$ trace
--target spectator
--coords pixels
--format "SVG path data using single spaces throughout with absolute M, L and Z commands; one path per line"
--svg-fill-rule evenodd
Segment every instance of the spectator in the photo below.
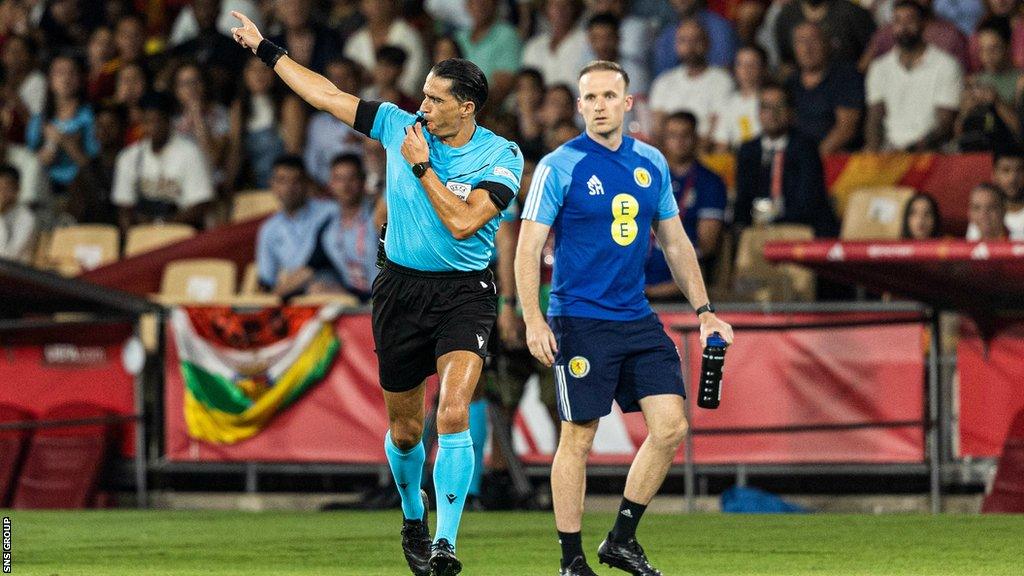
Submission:
M 320 241 L 336 275 L 335 282 L 322 282 L 311 290 L 350 293 L 366 303 L 371 295 L 371 288 L 377 273 L 376 260 L 378 237 L 374 220 L 375 202 L 367 197 L 365 185 L 365 173 L 360 157 L 354 154 L 344 154 L 332 160 L 331 177 L 328 186 L 329 191 L 338 204 L 338 213 L 332 217 L 320 236 Z
M 539 70 L 546 85 L 561 84 L 576 86 L 580 59 L 586 46 L 586 32 L 576 25 L 582 10 L 579 0 L 545 0 L 544 11 L 550 25 L 550 31 L 536 34 L 525 45 L 522 55 L 522 65 Z
M 336 36 L 327 28 L 313 20 L 312 0 L 278 0 L 275 4 L 277 18 L 282 27 L 281 33 L 268 39 L 289 51 L 289 57 L 311 70 L 322 74 L 327 63 L 341 54 L 342 48 Z M 235 46 L 235 51 L 244 53 Z
M 230 109 L 229 150 L 226 182 L 229 186 L 238 184 L 243 167 L 247 169 L 244 185 L 252 185 L 263 190 L 268 187 L 273 164 L 276 159 L 287 151 L 293 153 L 301 149 L 303 137 L 302 122 L 304 115 L 301 103 L 278 83 L 273 72 L 257 59 L 249 59 L 246 63 L 238 93 Z
M 860 145 L 859 138 L 864 106 L 864 80 L 851 63 L 830 61 L 826 40 L 822 28 L 811 22 L 804 22 L 793 30 L 793 50 L 796 59 L 797 69 L 788 79 L 786 87 L 794 103 L 796 128 L 818 143 L 819 152 L 824 156 L 838 151 L 852 149 Z
M 925 42 L 938 48 L 956 59 L 965 70 L 969 65 L 968 39 L 955 24 L 933 13 L 932 8 L 933 0 L 915 0 L 925 9 L 926 17 L 924 36 Z M 858 67 L 861 72 L 866 71 L 871 61 L 888 52 L 894 48 L 896 43 L 893 23 L 889 22 L 876 31 L 862 57 Z
M 985 10 L 983 0 L 934 0 L 932 8 L 935 15 L 955 24 L 963 34 L 971 34 L 984 15 Z M 881 25 L 891 22 L 895 0 L 877 0 L 872 3 L 871 9 L 877 22 Z
M 759 92 L 766 76 L 767 57 L 765 51 L 756 46 L 744 46 L 737 51 L 734 67 L 734 75 L 737 87 L 720 106 L 717 113 L 718 119 L 713 137 L 716 150 L 720 152 L 734 151 L 742 144 L 760 133 L 760 125 L 758 115 Z
M 792 32 L 801 22 L 808 21 L 817 23 L 830 41 L 832 58 L 836 61 L 856 64 L 865 50 L 875 30 L 875 24 L 869 12 L 849 0 L 794 0 L 782 8 L 775 25 L 775 40 L 778 45 L 781 61 L 788 64 L 794 62 Z
M 734 89 L 732 80 L 728 72 L 720 68 L 707 66 L 708 36 L 698 20 L 688 19 L 679 24 L 677 31 L 677 51 L 682 64 L 661 74 L 655 79 L 650 92 L 650 106 L 653 112 L 655 141 L 666 118 L 671 113 L 686 110 L 691 112 L 697 117 L 702 139 L 714 133 L 716 125 L 716 109 Z
M 123 146 L 126 126 L 126 111 L 121 107 L 110 106 L 98 109 L 95 115 L 95 127 L 96 137 L 99 144 L 99 153 L 81 168 L 76 178 L 69 188 L 68 201 L 63 214 L 58 217 L 58 222 L 67 219 L 74 223 L 96 223 L 116 225 L 119 223 L 117 209 L 112 200 L 112 195 L 117 158 Z
M 792 2 L 797 0 L 771 0 L 770 4 L 766 10 L 763 21 L 757 32 L 757 44 L 764 48 L 768 56 L 769 68 L 776 71 L 782 64 L 780 49 L 777 42 L 777 37 L 775 32 L 777 23 L 782 10 Z
M 968 78 L 961 102 L 957 125 L 958 143 L 961 151 L 991 150 L 996 145 L 1018 140 L 1020 136 L 1020 121 L 1015 103 L 1018 83 L 1022 74 L 1013 68 L 1009 51 L 1011 32 L 1008 20 L 1001 18 L 990 18 L 983 22 L 976 33 L 980 71 Z
M 128 64 L 137 64 L 143 67 L 147 73 L 156 72 L 148 68 L 149 64 L 146 60 L 145 48 L 146 36 L 145 27 L 141 17 L 133 13 L 128 13 L 118 20 L 115 28 L 114 39 L 118 55 L 118 67 L 124 66 Z
M 48 175 L 55 193 L 62 195 L 77 174 L 79 166 L 83 165 L 98 153 L 98 143 L 95 137 L 92 111 L 84 101 L 84 88 L 81 68 L 77 61 L 70 57 L 60 56 L 51 61 L 49 72 L 46 105 L 42 113 L 32 117 L 26 132 L 26 144 L 37 152 L 40 163 L 48 168 Z
M 86 95 L 87 100 L 94 103 L 102 103 L 114 95 L 116 87 L 117 53 L 112 29 L 101 25 L 92 32 L 87 49 L 87 62 Z
M 1024 240 L 1024 151 L 1016 147 L 1010 148 L 997 148 L 993 156 L 992 184 L 1001 192 L 1005 202 L 1005 214 L 1004 223 L 1011 240 Z M 975 224 L 968 225 L 967 240 L 975 240 L 980 238 L 980 232 Z
M 736 5 L 734 14 L 737 42 L 739 46 L 749 46 L 760 45 L 758 34 L 765 20 L 768 1 L 764 2 L 760 0 L 740 0 Z
M 556 122 L 550 129 L 545 132 L 544 140 L 546 149 L 549 152 L 555 150 L 563 144 L 580 135 L 581 131 L 577 125 L 572 121 L 563 119 Z
M 730 23 L 720 15 L 707 9 L 703 0 L 670 0 L 676 14 L 676 19 L 665 26 L 655 41 L 653 59 L 653 74 L 657 76 L 685 63 L 685 58 L 678 51 L 678 30 L 683 22 L 695 20 L 706 33 L 706 61 L 712 66 L 728 68 L 732 65 L 737 43 L 735 33 Z M 707 127 L 706 123 L 702 121 L 701 125 Z
M 909 240 L 924 240 L 941 238 L 942 228 L 940 213 L 937 202 L 929 195 L 922 193 L 915 193 L 906 204 L 902 217 L 901 238 Z
M 172 98 L 162 93 L 150 93 L 141 101 L 145 138 L 122 151 L 118 156 L 115 166 L 112 201 L 119 209 L 119 219 L 124 230 L 137 223 L 168 221 L 184 223 L 199 227 L 204 223 L 206 211 L 214 197 L 214 186 L 207 162 L 201 149 L 191 140 L 175 133 L 171 128 Z
M 149 90 L 149 81 L 145 69 L 139 64 L 131 63 L 120 67 L 116 75 L 116 86 L 113 101 L 116 104 L 125 108 L 127 115 L 127 127 L 125 135 L 125 145 L 133 144 L 144 137 L 144 129 L 142 119 L 142 111 L 140 105 L 142 99 Z
M 969 232 L 974 231 L 976 235 L 968 235 L 966 240 L 977 241 L 1007 240 L 1007 232 L 1004 222 L 1006 214 L 1006 201 L 1001 191 L 991 183 L 981 183 L 970 192 L 969 209 Z
M 817 237 L 834 237 L 839 230 L 826 189 L 822 162 L 815 143 L 792 128 L 792 107 L 785 90 L 779 85 L 768 85 L 762 88 L 759 112 L 762 129 L 761 136 L 742 145 L 737 155 L 735 223 L 742 227 L 757 222 L 775 222 L 805 224 L 812 227 Z
M 686 234 L 695 248 L 705 276 L 713 269 L 716 260 L 725 223 L 725 212 L 727 201 L 725 184 L 719 176 L 712 172 L 697 160 L 697 118 L 690 112 L 679 112 L 668 117 L 664 131 L 663 150 L 670 169 L 673 191 Z M 652 248 L 645 265 L 646 291 L 648 298 L 659 300 L 681 300 L 683 295 L 674 281 L 663 253 L 656 242 L 652 242 Z
M 618 31 L 619 41 L 617 53 L 628 61 L 643 63 L 645 67 L 645 75 L 650 77 L 650 68 L 649 64 L 652 52 L 652 46 L 658 32 L 654 19 L 639 17 L 629 13 L 630 4 L 629 0 L 585 0 L 588 16 L 605 13 L 610 14 L 619 21 Z M 595 59 L 601 59 L 594 53 L 585 53 L 581 61 L 587 63 Z M 632 71 L 629 71 L 631 87 L 634 80 Z
M 573 125 L 577 135 L 579 131 L 574 122 L 576 115 L 576 102 L 571 89 L 568 85 L 559 84 L 551 86 L 546 90 L 540 116 L 542 129 L 540 137 L 542 155 L 553 150 L 566 141 L 563 137 L 570 133 L 565 124 Z M 554 133 L 561 127 L 561 135 Z
M 984 19 L 995 18 L 1003 18 L 1009 21 L 1011 28 L 1011 51 L 1013 64 L 1017 68 L 1024 68 L 1024 18 L 1021 14 L 1021 0 L 985 0 L 986 9 Z M 971 35 L 969 49 L 971 61 L 971 70 L 978 70 L 981 65 L 979 58 L 978 33 Z
M 307 127 L 305 148 L 303 149 L 300 141 L 298 150 L 303 150 L 305 166 L 309 173 L 318 184 L 326 186 L 330 177 L 330 163 L 336 156 L 347 153 L 362 154 L 364 137 L 354 129 L 326 111 L 321 111 L 312 115 Z M 358 63 L 343 57 L 328 64 L 325 76 L 341 90 L 350 94 L 360 94 L 360 84 L 361 70 Z M 286 138 L 286 146 L 291 154 L 296 152 L 288 147 Z M 372 142 L 372 146 L 380 147 L 379 143 Z
M 90 28 L 78 0 L 52 0 L 44 6 L 38 26 L 38 32 L 41 36 L 43 45 L 49 50 L 50 54 L 65 53 L 71 50 L 79 49 L 87 43 Z
M 399 47 L 387 45 L 378 49 L 372 74 L 373 83 L 362 91 L 361 98 L 365 100 L 393 102 L 406 112 L 415 113 L 419 108 L 419 102 L 402 91 L 398 85 L 398 81 L 402 74 L 407 58 L 405 51 Z
M 0 258 L 17 261 L 30 264 L 36 240 L 36 224 L 35 217 L 28 208 L 18 203 L 20 185 L 18 171 L 10 165 L 4 164 L 0 166 Z
M 587 23 L 587 56 L 593 59 L 616 62 L 622 66 L 630 78 L 630 92 L 635 97 L 646 98 L 649 88 L 650 80 L 647 71 L 647 62 L 623 55 L 619 52 L 621 44 L 620 37 L 621 22 L 616 16 L 610 13 L 599 13 L 590 17 Z M 630 125 L 630 113 L 627 112 L 626 127 Z M 589 60 L 580 65 L 585 65 Z
M 175 132 L 194 141 L 201 149 L 213 175 L 215 183 L 220 185 L 224 180 L 224 170 L 226 166 L 230 125 L 229 113 L 224 106 L 210 99 L 208 93 L 209 82 L 204 70 L 194 63 L 188 63 L 178 68 L 174 75 L 174 93 L 179 112 L 173 119 L 172 124 Z
M 366 70 L 372 70 L 375 64 L 376 49 L 385 44 L 398 46 L 405 50 L 408 56 L 405 71 L 398 84 L 405 93 L 418 98 L 422 94 L 423 84 L 427 71 L 427 57 L 421 37 L 415 29 L 397 15 L 399 4 L 390 0 L 361 0 L 361 10 L 367 19 L 366 25 L 351 36 L 345 46 L 344 55 L 358 63 Z
M 868 115 L 866 130 L 867 146 L 868 151 L 878 151 L 887 148 L 913 151 L 938 150 L 951 138 L 962 87 L 961 69 L 952 57 L 924 42 L 923 31 L 925 16 L 924 8 L 912 0 L 900 0 L 895 6 L 893 22 L 897 48 L 875 60 L 869 69 L 866 84 Z
M 524 68 L 517 73 L 514 97 L 514 108 L 518 120 L 517 124 L 518 134 L 512 139 L 518 143 L 525 159 L 537 162 L 543 155 L 543 128 L 542 109 L 545 96 L 543 80 L 539 71 L 532 68 Z
M 202 68 L 209 79 L 210 85 L 209 90 L 210 98 L 221 103 L 227 103 L 234 94 L 233 83 L 238 73 L 251 58 L 230 38 L 230 31 L 226 34 L 218 29 L 218 17 L 221 12 L 221 0 L 193 0 L 190 7 L 193 13 L 197 28 L 193 37 L 176 45 L 168 52 L 172 60 L 180 62 L 194 62 Z
M 49 181 L 45 172 L 36 155 L 24 146 L 7 140 L 4 134 L 0 131 L 0 164 L 10 165 L 18 171 L 20 184 L 19 203 L 30 206 L 45 208 L 50 198 Z
M 28 36 L 17 35 L 8 37 L 0 50 L 3 67 L 2 72 L 2 88 L 3 102 L 0 106 L 0 127 L 11 141 L 24 142 L 24 131 L 30 118 L 42 113 L 46 102 L 47 86 L 46 75 L 38 69 L 36 60 L 37 44 Z
M 359 0 L 333 0 L 327 20 L 328 26 L 337 33 L 340 40 L 344 46 L 352 35 L 366 24 L 366 18 L 359 10 Z
M 457 31 L 455 37 L 465 57 L 481 68 L 488 80 L 490 92 L 489 98 L 497 108 L 502 103 L 513 88 L 515 73 L 520 64 L 522 46 L 515 28 L 498 16 L 498 0 L 468 0 L 468 11 L 473 23 L 471 28 Z
M 257 235 L 256 260 L 259 284 L 265 289 L 283 297 L 305 292 L 309 285 L 318 278 L 310 262 L 317 252 L 317 260 L 323 260 L 322 250 L 318 250 L 318 238 L 328 220 L 337 213 L 337 205 L 331 201 L 308 198 L 308 180 L 301 158 L 293 155 L 286 155 L 275 161 L 271 181 L 271 189 L 280 201 L 282 209 L 263 223 Z
M 222 0 L 215 21 L 217 30 L 222 34 L 231 38 L 231 28 L 237 25 L 237 21 L 230 13 L 234 11 L 245 14 L 253 21 L 258 28 L 264 29 L 264 22 L 261 12 L 253 0 Z M 168 39 L 168 46 L 176 47 L 189 41 L 200 35 L 201 26 L 196 12 L 198 8 L 193 5 L 184 7 L 179 13 L 174 23 Z

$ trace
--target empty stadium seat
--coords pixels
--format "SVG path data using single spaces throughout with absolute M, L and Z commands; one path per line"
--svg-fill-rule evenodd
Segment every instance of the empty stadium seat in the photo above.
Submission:
M 223 302 L 229 300 L 235 295 L 237 268 L 233 261 L 221 259 L 187 259 L 170 262 L 164 270 L 159 299 L 166 303 L 186 303 Z
M 55 229 L 50 240 L 47 255 L 49 265 L 66 275 L 74 275 L 117 260 L 120 246 L 120 233 L 116 226 L 96 224 L 70 226 Z
M 1016 414 L 1012 422 L 1005 441 L 1003 451 L 999 461 L 991 492 L 985 497 L 981 511 L 985 513 L 1024 513 L 1024 408 Z
M 29 443 L 29 447 L 13 498 L 12 507 L 24 509 L 83 508 L 91 505 L 96 491 L 96 485 L 113 437 L 111 424 L 92 424 L 62 427 L 48 427 L 38 429 Z M 84 403 L 67 403 L 48 410 L 40 418 L 44 420 L 76 420 L 108 417 L 113 414 L 101 407 Z
M 785 241 L 812 240 L 814 236 L 813 229 L 809 226 L 790 224 L 777 224 L 765 226 L 755 226 L 744 229 L 738 242 L 733 273 L 734 296 L 740 299 L 760 301 L 813 301 L 815 294 L 815 281 L 813 273 L 805 268 L 792 264 L 772 265 L 765 260 L 763 253 L 765 243 L 772 241 Z
M 314 306 L 337 305 L 344 307 L 357 307 L 361 304 L 358 299 L 350 294 L 337 294 L 324 293 L 320 294 L 310 294 L 295 296 L 289 300 L 289 304 L 296 306 Z
M 234 197 L 233 202 L 231 218 L 231 222 L 238 222 L 253 219 L 277 212 L 280 208 L 280 203 L 276 196 L 271 192 L 266 190 L 252 190 L 237 193 Z
M 242 283 L 239 292 L 240 295 L 260 294 L 264 292 L 260 289 L 258 275 L 258 270 L 254 261 L 246 265 L 243 275 Z
M 10 503 L 10 498 L 31 433 L 31 429 L 13 429 L 9 430 L 0 430 L 0 508 L 8 507 Z M 34 419 L 32 414 L 17 407 L 4 404 L 0 404 L 0 423 L 5 424 L 30 421 Z
M 900 238 L 904 207 L 915 192 L 914 188 L 903 186 L 862 188 L 849 195 L 843 219 L 840 237 L 845 240 L 896 240 Z
M 127 257 L 154 250 L 195 236 L 196 232 L 194 228 L 185 224 L 148 224 L 134 226 L 128 230 L 124 254 Z

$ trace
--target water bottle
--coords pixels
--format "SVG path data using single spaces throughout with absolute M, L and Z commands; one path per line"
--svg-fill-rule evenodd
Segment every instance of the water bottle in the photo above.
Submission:
M 701 369 L 697 405 L 702 408 L 709 409 L 716 409 L 720 405 L 721 395 L 721 383 L 727 342 L 716 332 L 708 337 L 702 356 Z

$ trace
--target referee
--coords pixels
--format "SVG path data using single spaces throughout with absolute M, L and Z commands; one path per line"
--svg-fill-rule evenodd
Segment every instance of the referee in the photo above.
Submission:
M 403 502 L 402 546 L 410 568 L 415 575 L 451 576 L 460 573 L 462 566 L 455 554 L 456 537 L 474 466 L 473 445 L 468 426 L 468 407 L 479 379 L 496 313 L 496 289 L 488 268 L 500 214 L 517 195 L 524 161 L 516 145 L 477 125 L 474 117 L 487 100 L 488 86 L 483 72 L 468 60 L 450 59 L 435 65 L 426 79 L 420 113 L 411 115 L 391 103 L 364 101 L 335 87 L 330 81 L 291 60 L 283 49 L 266 40 L 246 15 L 232 13 L 243 25 L 232 29 L 234 39 L 270 66 L 292 90 L 317 109 L 326 111 L 364 134 L 381 142 L 387 152 L 387 263 L 373 285 L 373 331 L 390 427 L 383 444 Z M 437 418 L 439 438 L 434 474 L 438 515 L 435 541 L 431 541 L 427 521 L 426 496 L 420 488 L 425 455 L 422 443 L 425 379 L 435 373 L 440 375 L 441 394 Z

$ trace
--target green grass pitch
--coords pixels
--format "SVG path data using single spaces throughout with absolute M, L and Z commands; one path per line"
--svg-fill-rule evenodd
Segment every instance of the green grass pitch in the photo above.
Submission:
M 399 512 L 263 513 L 223 512 L 109 511 L 69 512 L 3 511 L 12 521 L 12 575 L 117 576 L 409 575 L 399 550 Z M 653 562 L 666 576 L 681 575 L 956 575 L 1024 575 L 1024 517 L 993 516 L 857 515 L 747 516 L 702 514 L 692 515 L 648 515 L 642 521 L 639 536 Z M 559 552 L 550 513 L 468 513 L 463 521 L 458 550 L 465 567 L 463 574 L 474 576 L 556 575 Z M 626 574 L 596 564 L 596 547 L 614 519 L 611 514 L 587 514 L 583 541 L 596 572 L 603 575 Z

